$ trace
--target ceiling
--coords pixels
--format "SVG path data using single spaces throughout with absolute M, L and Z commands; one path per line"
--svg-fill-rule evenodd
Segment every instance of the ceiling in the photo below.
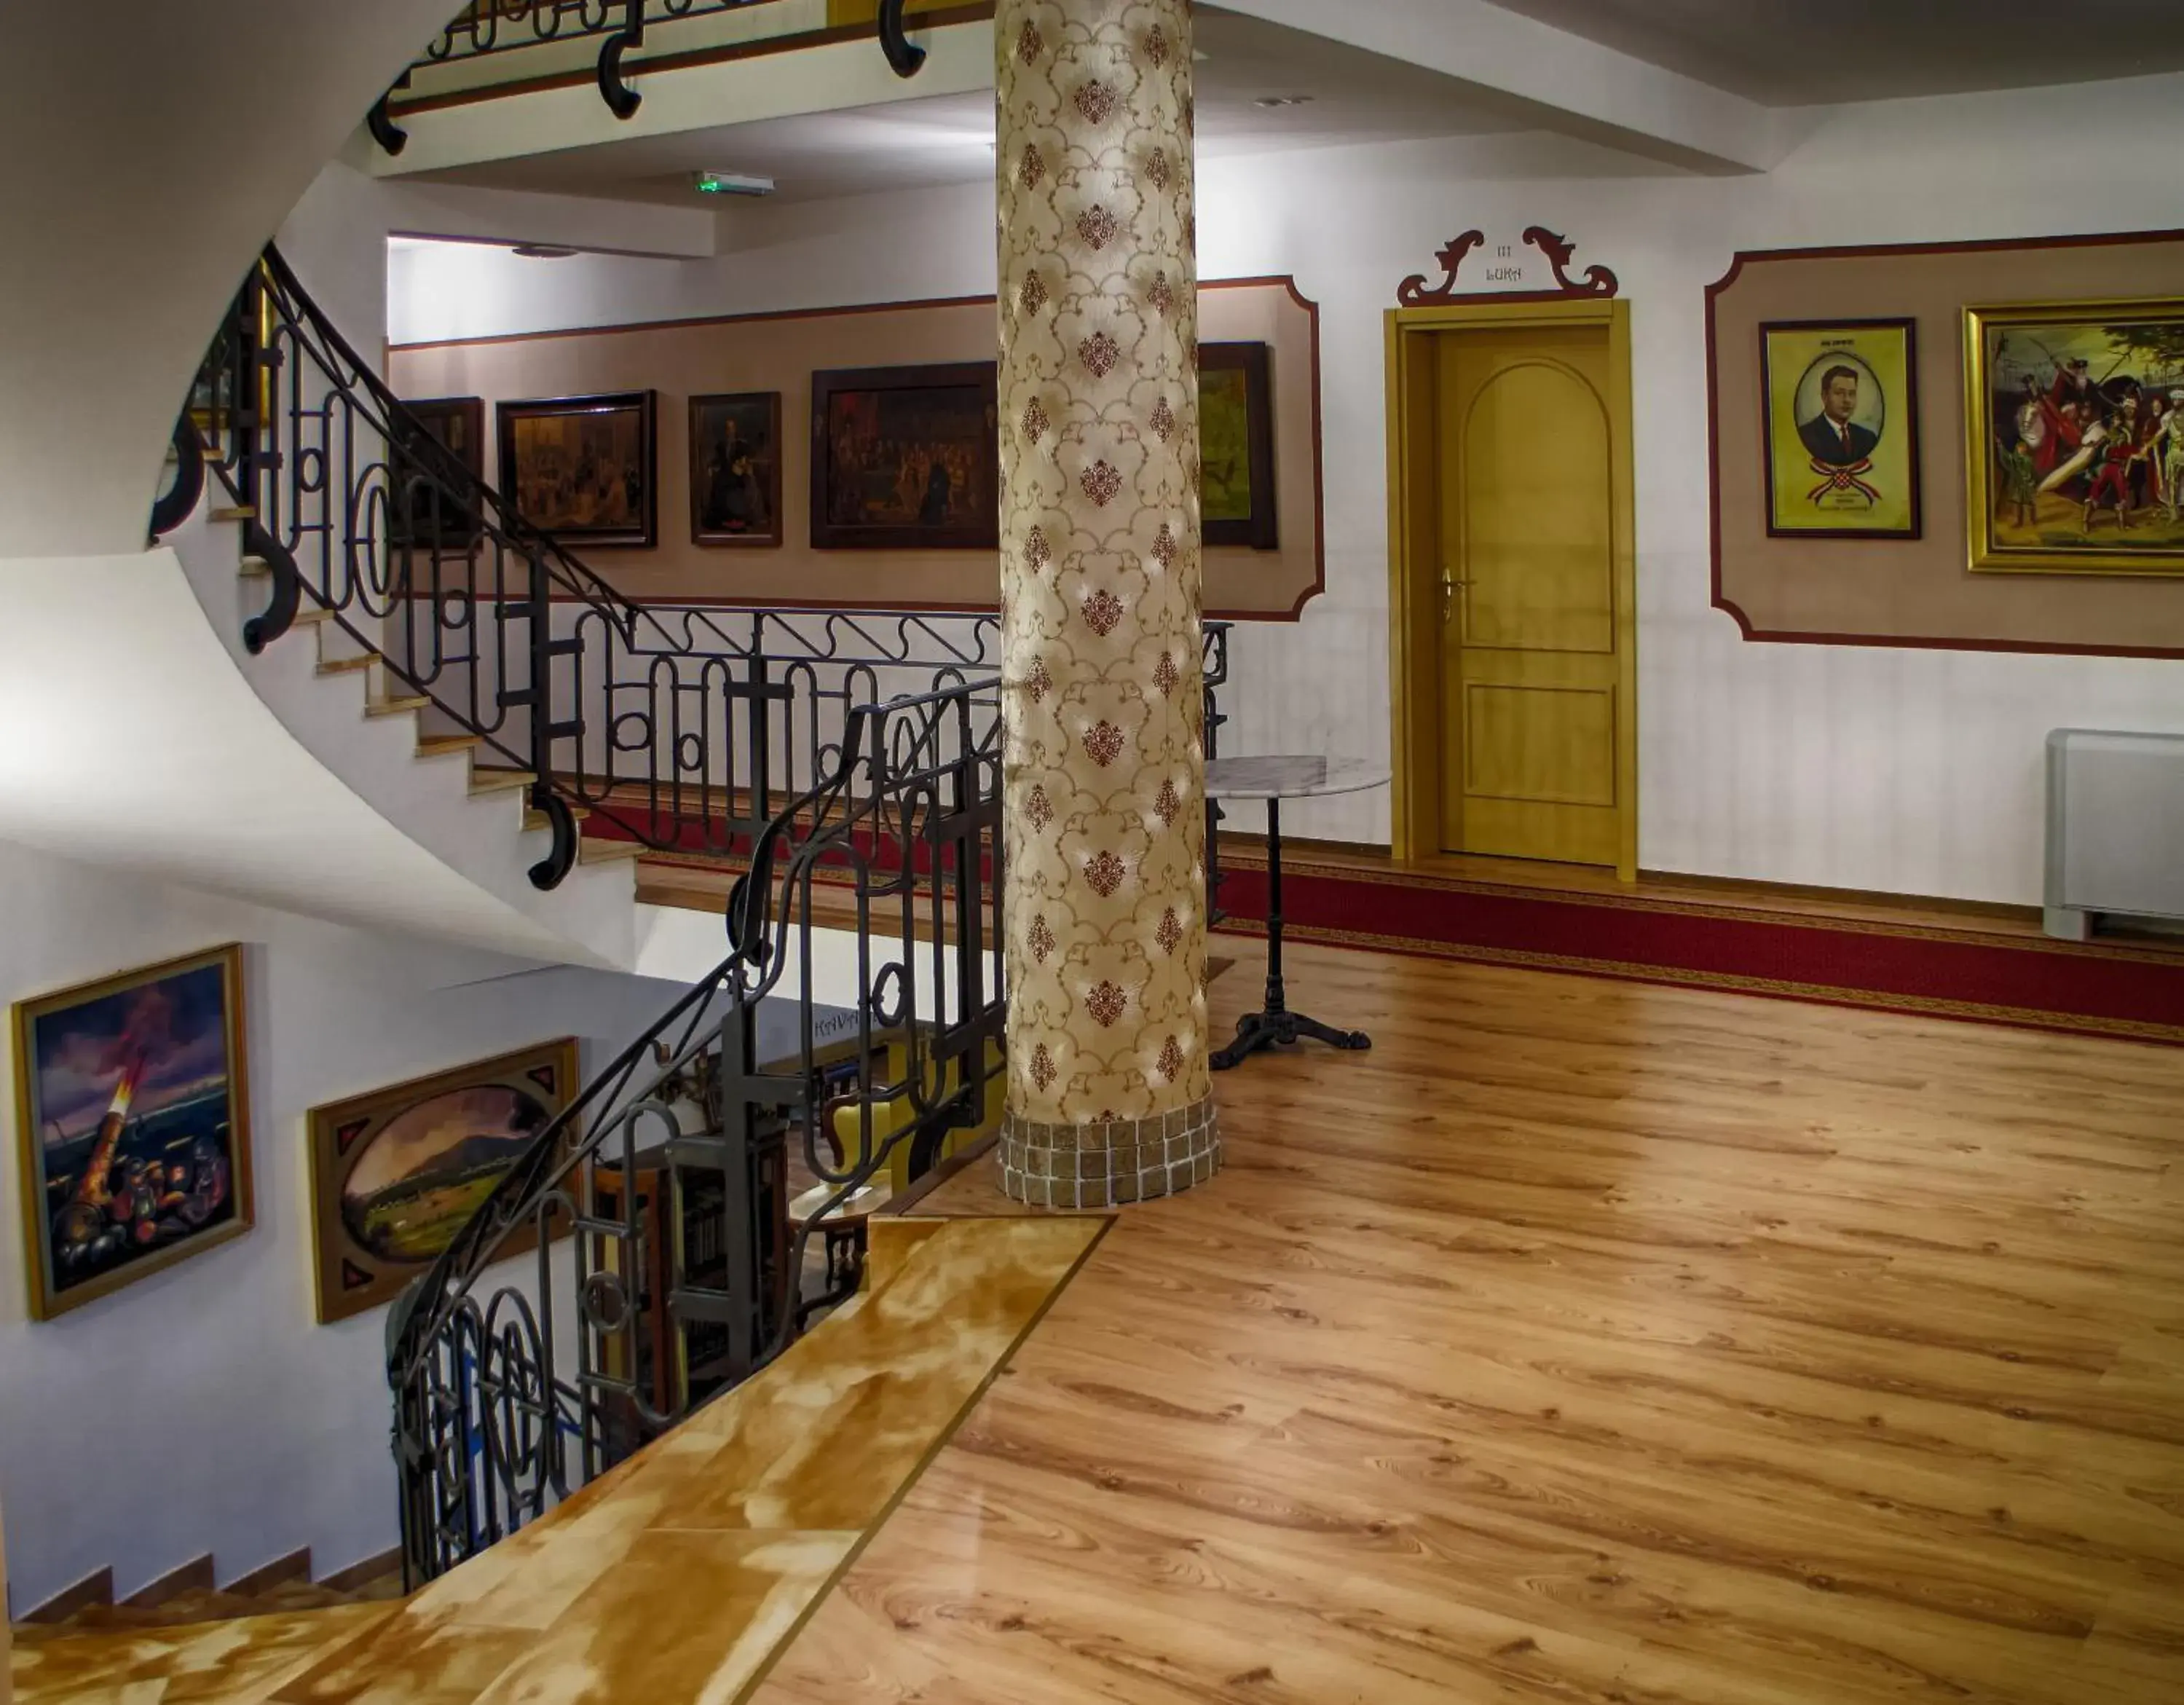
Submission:
M 2068 84 L 2184 70 L 2184 7 L 2176 0 L 1493 0 L 1493 4 L 1769 105 L 1797 105 Z
M 990 90 L 637 138 L 419 175 L 484 187 L 695 205 L 691 174 L 706 169 L 773 179 L 780 203 L 988 180 L 993 174 L 994 110 Z M 1207 159 L 1299 148 L 1493 133 L 1526 128 L 1517 111 L 1435 72 L 1256 20 L 1201 8 L 1195 26 L 1199 155 Z M 1262 98 L 1308 95 L 1306 103 L 1264 109 Z

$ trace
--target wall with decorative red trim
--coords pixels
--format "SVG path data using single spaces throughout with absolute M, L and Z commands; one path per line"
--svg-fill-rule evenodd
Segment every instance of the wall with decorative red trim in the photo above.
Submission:
M 1704 294 L 1741 249 L 2041 237 L 2180 224 L 2172 166 L 2148 142 L 2171 122 L 2184 78 L 2161 77 L 2055 91 L 1892 102 L 1781 115 L 1800 138 L 1780 168 L 1763 176 L 1704 178 L 1568 139 L 1502 136 L 1201 161 L 1201 268 L 1212 276 L 1290 276 L 1320 309 L 1327 587 L 1294 623 L 1247 623 L 1235 637 L 1224 751 L 1389 751 L 1384 309 L 1451 237 L 1476 227 L 1516 248 L 1525 276 L 1490 287 L 1534 288 L 1552 280 L 1519 236 L 1538 224 L 1575 244 L 1576 265 L 1612 268 L 1632 311 L 1639 597 L 1641 864 L 1652 870 L 2032 905 L 2040 895 L 2042 740 L 2050 727 L 2076 725 L 2184 731 L 2184 665 L 2157 660 L 1864 645 L 1751 644 L 1712 598 Z M 993 199 L 983 187 L 755 209 L 715 262 L 499 261 L 490 294 L 394 282 L 396 337 L 991 291 Z M 1363 843 L 1387 838 L 1384 794 L 1301 803 L 1283 815 L 1292 833 Z M 1927 487 L 1949 476 L 1946 448 L 1930 448 Z
M 657 390 L 659 543 L 649 549 L 585 547 L 583 557 L 633 598 L 675 603 L 992 609 L 998 604 L 998 560 L 994 551 L 814 549 L 809 538 L 811 374 L 816 371 L 991 359 L 995 347 L 995 303 L 987 295 L 942 301 L 717 316 L 393 345 L 387 363 L 390 382 L 405 396 L 480 395 L 491 409 L 499 399 Z M 1210 547 L 1206 550 L 1206 603 L 1213 615 L 1290 620 L 1324 583 L 1320 526 L 1318 311 L 1286 279 L 1207 281 L 1201 288 L 1201 336 L 1208 341 L 1261 342 L 1271 348 L 1279 548 Z M 783 543 L 777 548 L 706 547 L 691 540 L 688 398 L 694 393 L 771 390 L 782 393 Z M 494 479 L 495 433 L 488 431 L 488 479 Z
M 2157 233 L 2136 238 L 1859 247 L 1745 253 L 1707 293 L 1714 482 L 1714 600 L 1756 639 L 2184 656 L 2184 599 L 2176 583 L 2149 577 L 1970 572 L 1966 508 L 1963 309 L 1977 304 L 2172 298 L 2184 293 L 2184 233 Z M 1769 322 L 1870 317 L 1912 319 L 1917 326 L 1916 421 L 1923 478 L 1923 533 L 1915 539 L 1866 541 L 1768 535 L 1759 327 Z

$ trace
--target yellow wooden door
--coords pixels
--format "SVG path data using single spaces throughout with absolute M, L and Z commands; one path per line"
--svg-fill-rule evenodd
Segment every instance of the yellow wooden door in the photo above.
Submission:
M 1444 850 L 1608 866 L 1617 864 L 1624 810 L 1618 762 L 1621 683 L 1613 426 L 1609 405 L 1609 332 L 1604 325 L 1544 325 L 1439 337 L 1440 540 L 1441 844 Z

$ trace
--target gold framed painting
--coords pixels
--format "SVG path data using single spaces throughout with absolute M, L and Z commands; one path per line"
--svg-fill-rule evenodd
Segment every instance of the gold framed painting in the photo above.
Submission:
M 254 1225 L 242 949 L 233 944 L 18 1003 L 13 1010 L 21 1195 L 31 1317 L 45 1321 L 242 1235 Z
M 568 1106 L 579 1087 L 577 1044 L 566 1037 L 316 1107 L 309 1119 L 317 1318 L 327 1324 L 389 1301 L 439 1256 L 538 1134 Z M 535 1229 L 517 1228 L 504 1249 L 510 1256 L 536 1247 Z
M 1968 557 L 1975 572 L 2184 576 L 2184 298 L 2142 300 L 1985 306 L 1964 311 Z
M 1916 539 L 1921 530 L 1916 382 L 1915 321 L 1908 319 L 1771 322 L 1760 326 L 1768 491 L 1767 532 L 1772 537 Z

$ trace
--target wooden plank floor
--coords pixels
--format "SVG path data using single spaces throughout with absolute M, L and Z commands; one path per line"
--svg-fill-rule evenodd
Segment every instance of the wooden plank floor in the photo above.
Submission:
M 1070 1702 L 1602 1705 L 2173 1705 L 2184 1699 L 2184 1051 L 1493 968 L 1306 948 L 1291 954 L 1291 1000 L 1316 1016 L 1373 1032 L 1373 1053 L 1261 1058 L 1219 1079 L 1228 1168 L 1207 1189 L 1127 1214 L 755 1694 L 760 1701 Z M 1002 1206 L 984 1167 L 953 1181 L 920 1211 L 989 1212 Z M 1256 990 L 1257 944 L 1212 993 L 1223 1031 Z

